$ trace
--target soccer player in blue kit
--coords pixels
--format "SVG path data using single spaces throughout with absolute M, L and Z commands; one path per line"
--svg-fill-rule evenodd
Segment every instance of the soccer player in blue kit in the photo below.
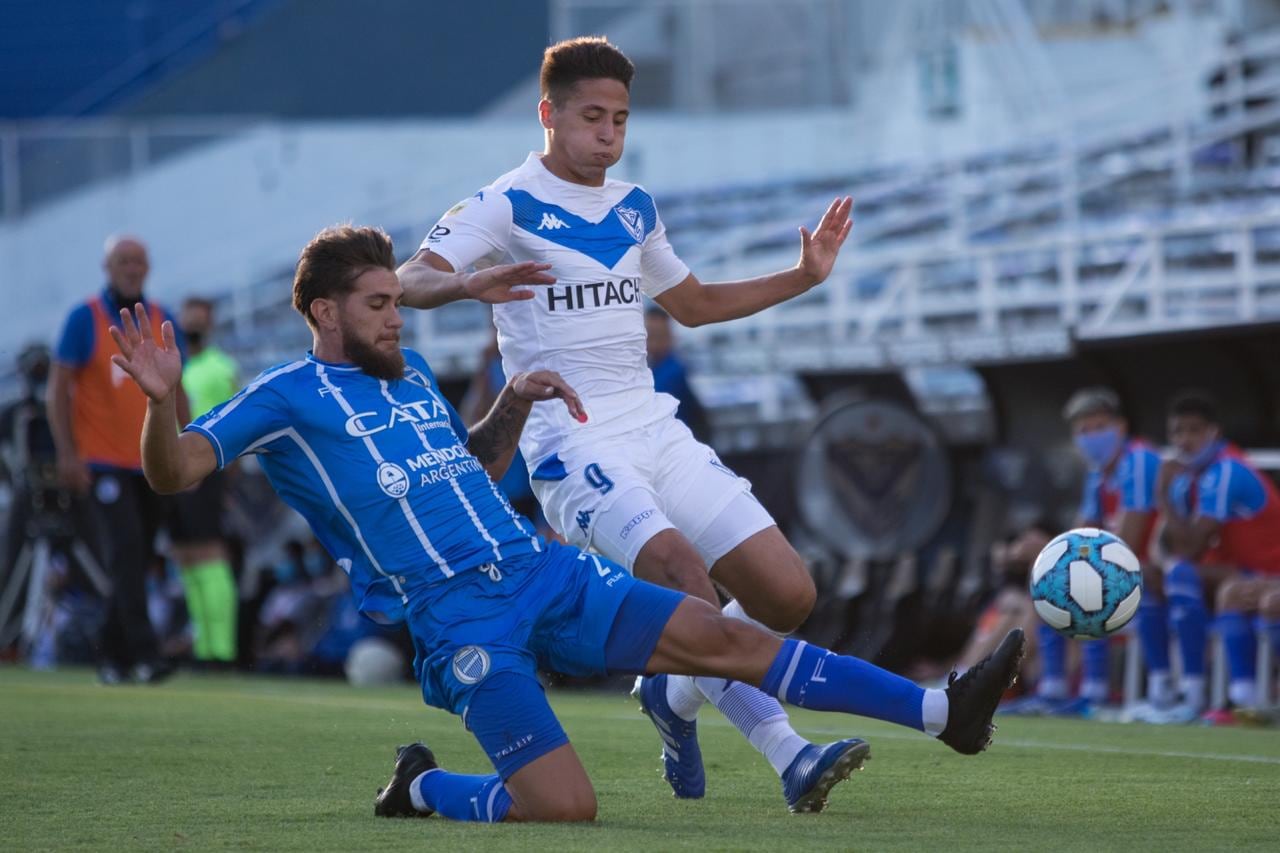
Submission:
M 180 431 L 175 400 L 182 370 L 171 324 L 165 322 L 159 342 L 125 310 L 112 334 L 121 352 L 112 358 L 148 395 L 142 444 L 145 475 L 155 490 L 170 493 L 189 487 L 242 454 L 255 453 L 279 496 L 306 518 L 321 543 L 348 574 L 359 610 L 381 623 L 407 623 L 416 648 L 414 667 L 426 703 L 458 714 L 494 764 L 495 774 L 466 775 L 444 772 L 421 742 L 399 749 L 392 778 L 374 802 L 377 816 L 441 815 L 466 822 L 594 820 L 597 806 L 591 783 L 536 680 L 538 666 L 573 675 L 686 673 L 741 680 L 793 705 L 876 717 L 927 732 L 965 755 L 980 752 L 990 743 L 992 714 L 1001 694 L 1016 677 L 1023 646 L 1021 631 L 1013 631 L 992 655 L 942 690 L 927 690 L 877 667 L 725 617 L 705 601 L 637 580 L 614 562 L 538 538 L 530 522 L 514 513 L 494 484 L 509 462 L 533 406 L 563 406 L 577 420 L 586 416 L 576 393 L 553 371 L 525 372 L 511 378 L 486 417 L 468 431 L 450 407 L 422 355 L 399 346 L 401 293 L 390 239 L 379 229 L 343 226 L 322 231 L 303 249 L 294 279 L 293 304 L 312 328 L 313 348 L 304 358 L 266 370 L 236 395 Z M 850 739 L 857 749 L 841 752 L 841 763 L 809 767 L 814 776 L 847 773 L 868 755 L 865 742 Z M 817 797 L 797 810 L 816 811 L 824 804 Z

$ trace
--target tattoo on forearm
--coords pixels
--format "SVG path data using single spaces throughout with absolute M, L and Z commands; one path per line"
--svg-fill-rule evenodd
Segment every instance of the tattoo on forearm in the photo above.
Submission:
M 515 448 L 527 416 L 510 394 L 503 392 L 499 397 L 490 413 L 471 431 L 468 443 L 468 449 L 482 465 L 487 466 Z

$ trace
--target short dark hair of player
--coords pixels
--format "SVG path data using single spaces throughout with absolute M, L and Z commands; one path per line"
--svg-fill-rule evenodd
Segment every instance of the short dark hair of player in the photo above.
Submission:
M 1214 399 L 1207 393 L 1199 390 L 1188 390 L 1181 392 L 1174 396 L 1169 405 L 1168 412 L 1168 417 L 1189 416 L 1198 416 L 1208 424 L 1219 424 L 1217 404 Z
M 296 269 L 293 287 L 293 306 L 313 328 L 315 323 L 309 309 L 315 299 L 334 299 L 353 291 L 355 282 L 359 276 L 373 268 L 382 268 L 395 272 L 395 262 L 392 240 L 381 228 L 341 225 L 327 228 L 315 236 L 302 250 Z
M 212 313 L 214 309 L 214 303 L 211 299 L 201 296 L 189 296 L 183 301 L 182 305 L 183 309 L 197 309 Z
M 591 79 L 611 79 L 619 81 L 629 90 L 634 73 L 634 65 L 620 50 L 601 36 L 581 36 L 551 45 L 545 51 L 540 73 L 541 96 L 558 108 L 562 106 L 579 81 Z

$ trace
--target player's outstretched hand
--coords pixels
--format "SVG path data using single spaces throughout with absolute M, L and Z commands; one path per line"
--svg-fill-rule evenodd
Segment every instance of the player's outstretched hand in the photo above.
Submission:
M 513 392 L 522 399 L 534 402 L 558 398 L 563 399 L 570 414 L 580 423 L 586 422 L 587 414 L 577 394 L 557 372 L 542 370 L 518 374 L 513 379 L 511 383 Z
M 158 344 L 150 333 L 149 319 L 145 308 L 139 302 L 132 315 L 128 309 L 120 309 L 121 327 L 110 327 L 110 333 L 121 353 L 110 357 L 112 362 L 129 375 L 150 399 L 159 402 L 172 395 L 181 378 L 182 370 L 181 356 L 177 346 L 172 322 L 164 321 L 161 330 L 162 339 Z
M 536 293 L 531 290 L 512 290 L 515 286 L 555 284 L 556 279 L 545 271 L 551 268 L 551 264 L 532 262 L 496 265 L 476 272 L 465 278 L 464 287 L 469 297 L 488 303 L 495 304 L 533 299 Z
M 834 199 L 812 234 L 803 225 L 799 229 L 802 241 L 802 252 L 798 266 L 816 285 L 828 277 L 841 248 L 852 228 L 851 212 L 853 201 L 850 196 Z

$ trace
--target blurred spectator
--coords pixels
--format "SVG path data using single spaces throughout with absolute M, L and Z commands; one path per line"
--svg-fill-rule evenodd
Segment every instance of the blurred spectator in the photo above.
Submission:
M 0 410 L 0 472 L 12 487 L 0 582 L 0 648 L 8 648 L 18 639 L 35 667 L 47 667 L 59 662 L 89 662 L 84 654 L 83 631 L 86 626 L 97 626 L 101 620 L 100 601 L 110 586 L 83 537 L 91 530 L 84 515 L 84 502 L 76 499 L 58 483 L 55 448 L 44 401 L 51 360 L 47 346 L 33 343 L 19 354 L 17 369 L 23 385 L 22 397 Z
M 276 584 L 267 595 L 259 614 L 257 668 L 262 671 L 286 674 L 342 675 L 348 667 L 348 658 L 361 641 L 375 637 L 396 652 L 402 669 L 407 658 L 397 647 L 397 640 L 404 629 L 380 626 L 361 615 L 350 592 L 346 574 L 335 567 L 318 542 L 292 540 L 286 544 L 286 557 L 275 570 Z M 383 650 L 370 647 L 367 661 L 358 662 L 359 677 L 370 682 L 380 680 L 390 656 Z
M 174 561 L 178 562 L 193 634 L 192 655 L 198 667 L 228 667 L 237 660 L 237 624 L 238 595 L 225 541 L 224 524 L 228 470 L 214 472 L 194 488 L 173 496 L 168 523 Z M 180 325 L 187 342 L 189 356 L 183 370 L 182 385 L 190 403 L 191 417 L 198 417 L 231 397 L 239 387 L 237 367 L 233 359 L 211 343 L 213 304 L 208 300 L 194 297 L 185 300 L 180 315 Z
M 145 300 L 142 292 L 149 269 L 147 249 L 136 237 L 112 237 L 106 241 L 104 267 L 108 281 L 103 290 L 70 312 L 64 324 L 55 352 L 49 391 L 49 415 L 56 447 L 58 472 L 64 486 L 77 495 L 87 494 L 102 529 L 104 564 L 113 584 L 100 641 L 99 678 L 108 685 L 131 680 L 153 682 L 168 676 L 170 669 L 160 658 L 156 638 L 147 614 L 145 580 L 164 506 L 160 497 L 150 490 L 141 472 L 140 437 L 147 406 L 145 394 L 110 359 L 117 351 L 108 329 L 119 324 L 120 309 L 136 309 L 158 339 L 163 321 L 173 319 L 164 309 Z M 179 418 L 189 420 L 186 396 L 178 389 Z M 175 330 L 178 348 L 186 350 L 181 333 Z
M 1036 557 L 1056 533 L 1055 525 L 1047 518 L 1034 522 L 1009 542 L 997 542 L 991 547 L 990 566 L 996 590 L 992 599 L 982 611 L 974 630 L 955 664 L 955 670 L 961 674 L 990 654 L 1009 631 L 1016 627 L 1022 628 L 1030 638 L 1037 636 L 1033 628 L 1040 623 L 1032 605 L 1028 587 L 1030 569 Z M 1030 643 L 1027 650 L 1028 662 L 1023 668 L 1028 668 L 1036 650 Z
M 1193 722 L 1205 708 L 1204 659 L 1208 620 L 1207 601 L 1215 597 L 1219 611 L 1215 626 L 1224 643 L 1230 672 L 1229 699 L 1237 706 L 1254 705 L 1256 636 L 1252 616 L 1280 576 L 1280 496 L 1272 482 L 1246 461 L 1242 453 L 1223 436 L 1215 402 L 1206 394 L 1188 391 L 1175 396 L 1168 409 L 1168 434 L 1176 455 L 1162 464 L 1157 487 L 1164 523 L 1161 541 L 1167 556 L 1165 586 L 1173 628 L 1181 650 L 1183 666 L 1182 702 L 1152 722 Z M 1230 713 L 1211 717 L 1210 722 L 1230 722 Z
M 1156 519 L 1155 481 L 1160 462 L 1159 454 L 1144 440 L 1130 435 L 1128 423 L 1122 413 L 1119 395 L 1107 387 L 1083 388 L 1071 396 L 1062 412 L 1087 471 L 1076 525 L 1106 529 L 1121 538 L 1141 560 L 1145 562 Z M 1080 641 L 1082 678 L 1078 697 L 1069 696 L 1066 655 L 1068 640 L 1045 623 L 1038 626 L 1042 672 L 1037 687 L 1038 704 L 1030 699 L 1019 710 L 1060 715 L 1085 715 L 1108 700 L 1110 692 L 1110 645 L 1108 640 Z M 1153 673 L 1149 695 L 1163 702 L 1168 690 L 1168 636 L 1162 629 L 1165 619 L 1157 576 L 1153 587 L 1143 601 L 1144 644 Z
M 655 392 L 669 394 L 677 400 L 679 405 L 676 415 L 691 431 L 697 440 L 704 443 L 710 443 L 710 427 L 705 410 L 688 381 L 688 371 L 682 360 L 675 354 L 674 339 L 669 316 L 660 307 L 652 306 L 646 311 L 645 320 L 648 365 L 653 373 Z
M 478 366 L 472 378 L 459 408 L 459 413 L 466 424 L 472 425 L 478 422 L 489 412 L 507 381 L 494 332 L 487 346 L 482 352 Z M 543 526 L 543 517 L 530 485 L 527 464 L 521 452 L 517 449 L 509 468 L 498 484 L 515 510 Z

